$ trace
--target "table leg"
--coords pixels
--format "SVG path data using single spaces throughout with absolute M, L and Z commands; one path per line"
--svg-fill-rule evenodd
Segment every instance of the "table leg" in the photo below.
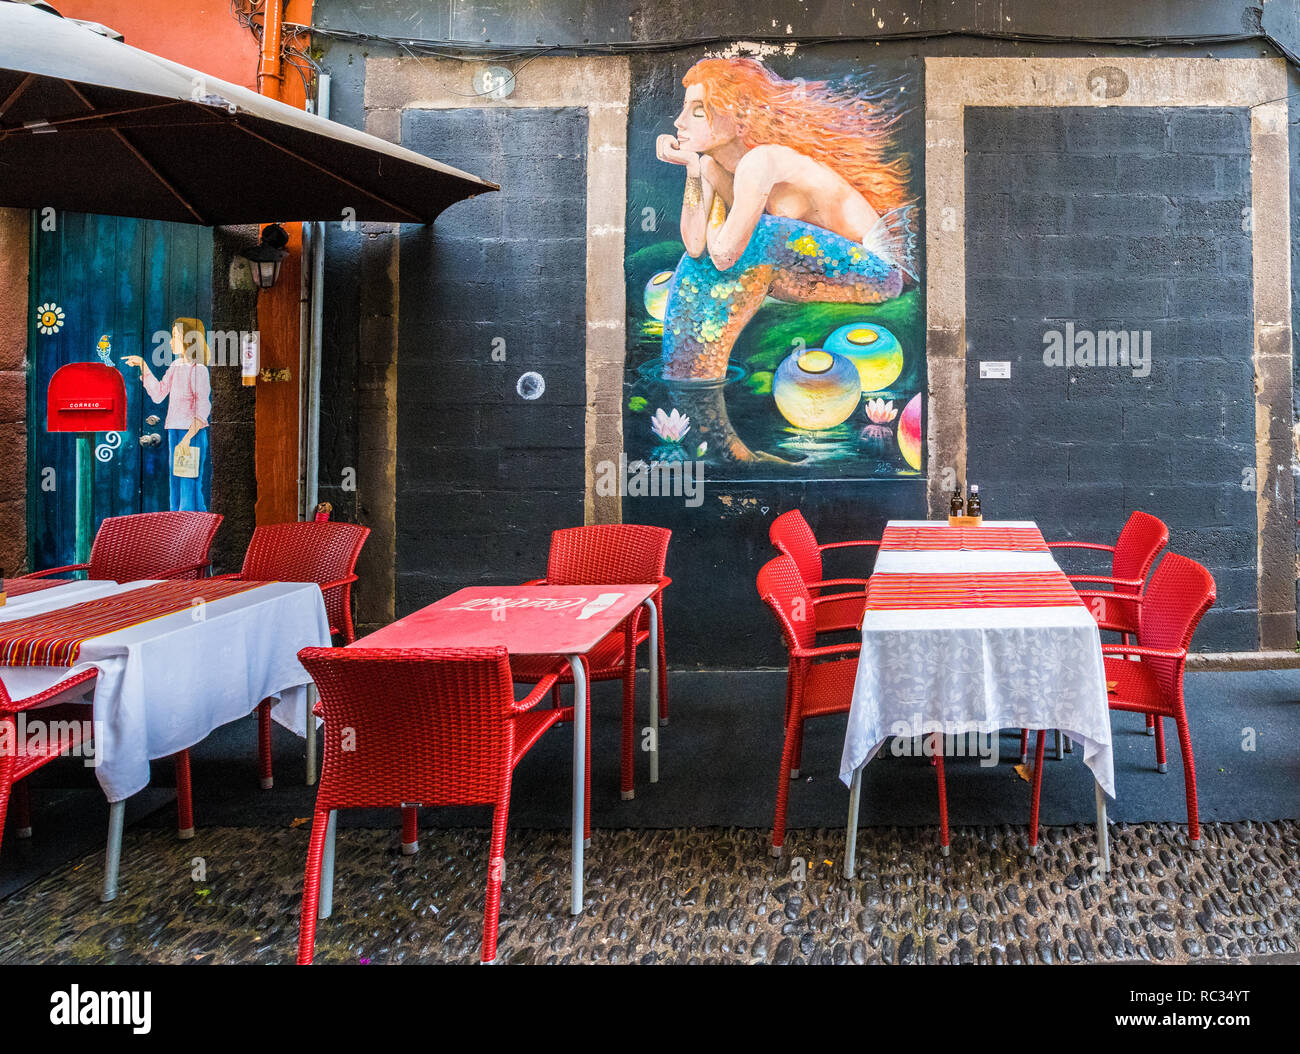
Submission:
M 846 848 L 843 874 L 846 879 L 852 879 L 855 874 L 856 840 L 857 838 L 862 772 L 864 766 L 860 765 L 854 771 L 851 782 L 850 791 L 848 820 L 846 832 Z
M 316 692 L 315 683 L 306 685 L 305 696 L 305 714 L 306 720 L 305 729 L 306 759 L 306 785 L 310 786 L 315 784 L 317 779 L 317 751 L 316 747 L 317 731 L 316 720 L 313 711 L 316 700 Z
M 1095 787 L 1097 817 L 1097 835 L 1100 864 L 1103 876 L 1109 875 L 1111 869 L 1110 864 L 1107 819 L 1106 795 L 1099 782 Z
M 335 843 L 337 816 L 337 810 L 331 810 L 328 818 L 319 882 L 318 920 L 329 918 L 332 912 L 332 899 L 334 880 L 335 856 Z
M 124 826 L 125 800 L 110 802 L 108 833 L 106 851 L 104 884 L 100 900 L 105 903 L 113 901 L 117 895 L 122 843 Z
M 585 765 L 585 745 L 587 714 L 587 692 L 586 675 L 581 655 L 566 656 L 571 668 L 574 690 L 572 819 L 571 915 L 581 915 L 583 904 Z
M 657 783 L 659 776 L 659 729 L 658 710 L 659 703 L 658 692 L 658 611 L 653 598 L 649 598 L 643 603 L 649 612 L 649 648 L 650 714 L 648 727 L 650 731 L 650 783 Z

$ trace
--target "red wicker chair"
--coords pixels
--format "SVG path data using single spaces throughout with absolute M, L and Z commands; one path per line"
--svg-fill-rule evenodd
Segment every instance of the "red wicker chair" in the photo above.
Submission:
M 1200 621 L 1216 600 L 1215 583 L 1207 568 L 1179 554 L 1168 553 L 1154 573 L 1139 605 L 1137 633 L 1141 644 L 1102 644 L 1106 679 L 1117 686 L 1108 695 L 1109 709 L 1156 715 L 1157 768 L 1161 773 L 1167 770 L 1162 719 L 1171 717 L 1176 723 L 1184 765 L 1189 841 L 1194 850 L 1201 848 L 1194 759 L 1183 693 L 1183 677 L 1189 645 Z M 1030 846 L 1036 846 L 1044 732 L 1038 731 L 1030 825 Z M 1127 657 L 1137 655 L 1136 663 Z
M 639 524 L 610 524 L 561 529 L 553 532 L 546 577 L 525 584 L 572 585 L 639 584 L 658 583 L 659 588 L 652 598 L 658 607 L 658 680 L 660 724 L 667 724 L 667 668 L 664 635 L 663 589 L 672 581 L 664 575 L 671 530 Z M 621 759 L 621 793 L 624 800 L 634 798 L 634 760 L 636 649 L 649 638 L 648 615 L 642 606 L 623 623 L 623 634 L 613 633 L 588 656 L 591 681 L 623 680 L 623 713 Z M 513 675 L 519 683 L 531 684 L 550 674 L 557 675 L 556 702 L 558 706 L 559 684 L 573 683 L 567 663 L 547 657 L 516 656 L 512 661 Z
M 827 550 L 860 546 L 879 547 L 879 540 L 860 540 L 819 544 L 807 522 L 798 509 L 781 514 L 773 521 L 769 530 L 770 541 L 781 552 L 793 560 L 813 600 L 815 627 L 817 633 L 855 629 L 860 623 L 865 602 L 866 578 L 823 579 L 822 553 Z M 852 586 L 856 588 L 824 596 L 822 589 L 834 586 Z
M 416 806 L 489 805 L 494 806 L 481 958 L 488 963 L 496 958 L 499 905 L 513 768 L 549 727 L 573 717 L 572 708 L 544 708 L 535 706 L 554 685 L 554 677 L 543 677 L 523 701 L 514 699 L 510 661 L 503 647 L 480 649 L 303 649 L 298 657 L 317 684 L 324 723 L 324 760 L 313 819 L 305 873 L 299 941 L 298 964 L 312 963 L 317 918 L 331 914 L 334 811 L 341 808 L 391 808 Z M 344 749 L 343 731 L 348 730 L 348 749 Z
M 813 718 L 850 711 L 861 642 L 815 647 L 815 626 L 807 614 L 814 610 L 812 599 L 794 559 L 784 554 L 768 562 L 757 574 L 757 591 L 778 620 L 789 654 L 785 716 L 785 733 L 770 854 L 779 857 L 784 841 L 789 782 L 799 776 L 805 722 Z M 934 755 L 939 794 L 940 838 L 943 855 L 948 855 L 949 835 L 943 755 L 940 749 Z M 836 655 L 849 657 L 832 659 Z
M 45 691 L 14 701 L 0 680 L 0 845 L 3 840 L 5 820 L 11 796 L 14 804 L 15 834 L 21 838 L 31 836 L 30 809 L 25 776 L 83 743 L 86 724 L 92 714 L 89 706 L 74 701 L 93 689 L 98 670 L 91 668 L 66 677 Z M 41 706 L 40 720 L 46 723 L 46 733 L 38 737 L 19 735 L 18 714 Z
M 346 645 L 356 639 L 351 612 L 351 585 L 358 580 L 355 569 L 359 554 L 370 532 L 368 527 L 349 523 L 315 520 L 260 526 L 254 530 L 240 573 L 219 577 L 252 581 L 315 582 L 321 587 L 332 634 L 340 636 Z M 270 700 L 263 700 L 258 709 L 260 778 L 263 788 L 273 787 Z
M 43 691 L 15 701 L 0 680 L 0 844 L 3 840 L 6 814 L 12 801 L 15 833 L 20 839 L 32 835 L 29 792 L 25 780 L 32 772 L 85 743 L 87 725 L 93 718 L 92 706 L 78 700 L 94 688 L 98 670 L 90 668 L 69 675 Z M 177 775 L 178 832 L 181 837 L 192 837 L 193 827 L 187 752 L 174 755 Z M 39 720 L 44 726 L 42 735 L 33 736 L 24 727 L 20 736 L 19 713 L 26 713 L 25 726 Z
M 195 579 L 203 577 L 209 565 L 209 551 L 213 537 L 223 518 L 219 513 L 192 512 L 154 512 L 104 518 L 94 538 L 88 563 L 62 566 L 32 573 L 23 577 L 40 578 L 63 573 L 87 571 L 87 578 L 125 582 L 153 579 Z
M 1129 517 L 1114 546 L 1104 544 L 1072 541 L 1048 543 L 1050 549 L 1078 549 L 1112 553 L 1112 576 L 1078 574 L 1066 575 L 1072 583 L 1107 585 L 1109 590 L 1076 590 L 1103 629 L 1118 632 L 1125 643 L 1137 635 L 1143 587 L 1153 564 L 1170 539 L 1168 527 L 1156 517 L 1136 510 Z M 1020 749 L 1022 763 L 1027 762 L 1028 732 L 1022 729 Z M 1146 717 L 1147 735 L 1155 735 L 1155 717 L 1149 713 Z
M 1112 574 L 1108 576 L 1079 574 L 1068 575 L 1072 583 L 1108 585 L 1109 591 L 1081 590 L 1079 596 L 1101 602 L 1090 605 L 1099 622 L 1104 621 L 1109 624 L 1105 628 L 1126 634 L 1137 634 L 1139 612 L 1144 584 L 1155 560 L 1169 542 L 1169 528 L 1157 518 L 1140 511 L 1133 511 L 1113 546 L 1095 543 L 1069 541 L 1048 543 L 1050 549 L 1083 549 L 1112 553 Z

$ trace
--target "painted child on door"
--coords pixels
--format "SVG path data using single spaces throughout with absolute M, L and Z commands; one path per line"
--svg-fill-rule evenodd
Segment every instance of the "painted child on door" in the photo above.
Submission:
M 205 491 L 209 474 L 207 432 L 211 410 L 211 392 L 208 365 L 210 354 L 202 321 L 191 318 L 177 318 L 171 330 L 171 361 L 161 379 L 156 378 L 142 356 L 126 356 L 124 364 L 139 368 L 144 389 L 154 403 L 168 402 L 165 423 L 168 439 L 168 458 L 170 506 L 172 511 L 207 511 Z

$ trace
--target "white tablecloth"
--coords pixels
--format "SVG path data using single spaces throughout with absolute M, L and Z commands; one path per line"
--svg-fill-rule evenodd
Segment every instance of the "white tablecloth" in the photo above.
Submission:
M 184 611 L 85 641 L 75 667 L 0 667 L 0 677 L 15 698 L 43 690 L 75 670 L 96 666 L 100 670 L 94 689 L 97 777 L 109 801 L 123 800 L 148 785 L 150 759 L 166 757 L 200 742 L 215 728 L 249 714 L 263 698 L 279 698 L 272 715 L 281 723 L 300 732 L 304 727 L 305 687 L 311 680 L 295 656 L 302 647 L 330 645 L 328 619 L 319 587 L 309 583 L 273 583 L 204 603 L 201 617 L 194 611 Z M 24 616 L 93 598 L 84 591 L 7 612 L 0 607 L 0 621 Z M 108 595 L 152 584 L 140 582 L 123 585 L 93 583 L 104 588 L 92 595 Z M 202 596 L 202 582 L 195 582 L 195 596 Z
M 8 594 L 5 606 L 0 606 L 0 620 L 26 616 L 54 608 L 112 593 L 119 588 L 115 582 L 101 580 L 70 580 L 49 588 L 19 595 Z
M 1114 796 L 1113 755 L 1104 668 L 1097 625 L 1084 606 L 866 611 L 862 631 L 862 646 L 840 770 L 841 779 L 848 785 L 856 768 L 870 760 L 890 735 L 918 736 L 933 732 L 997 734 L 1003 728 L 1060 729 L 1083 747 L 1084 760 L 1108 795 Z M 881 551 L 874 573 L 905 572 L 1045 571 L 1057 568 L 1049 554 L 994 550 L 940 551 Z M 990 527 L 1034 527 L 1032 521 L 985 522 Z M 942 521 L 893 521 L 905 526 L 943 526 Z

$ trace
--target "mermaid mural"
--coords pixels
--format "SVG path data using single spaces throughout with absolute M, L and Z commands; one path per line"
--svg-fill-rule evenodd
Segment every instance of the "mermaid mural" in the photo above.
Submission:
M 688 450 L 705 452 L 715 464 L 794 464 L 810 460 L 751 449 L 733 426 L 726 405 L 734 350 L 763 305 L 795 305 L 776 318 L 772 334 L 749 335 L 742 393 L 763 397 L 764 410 L 785 433 L 822 439 L 834 433 L 840 454 L 867 457 L 857 429 L 880 415 L 851 424 L 846 419 L 868 403 L 866 395 L 885 391 L 904 371 L 872 375 L 850 346 L 832 348 L 830 337 L 856 336 L 872 345 L 870 356 L 891 345 L 900 365 L 905 359 L 892 325 L 876 324 L 864 309 L 894 301 L 918 283 L 913 256 L 915 240 L 907 158 L 893 148 L 898 93 L 856 85 L 784 79 L 752 58 L 707 58 L 693 65 L 683 79 L 685 96 L 672 133 L 657 135 L 656 160 L 685 170 L 680 210 L 680 238 L 685 250 L 671 272 L 658 272 L 646 291 L 646 308 L 662 319 L 661 376 L 674 407 L 695 426 Z M 784 442 L 787 455 L 819 444 Z M 914 296 L 903 322 L 920 319 Z M 825 310 L 803 313 L 798 305 L 828 305 Z M 907 377 L 919 387 L 916 364 Z M 919 359 L 920 339 L 909 349 Z

